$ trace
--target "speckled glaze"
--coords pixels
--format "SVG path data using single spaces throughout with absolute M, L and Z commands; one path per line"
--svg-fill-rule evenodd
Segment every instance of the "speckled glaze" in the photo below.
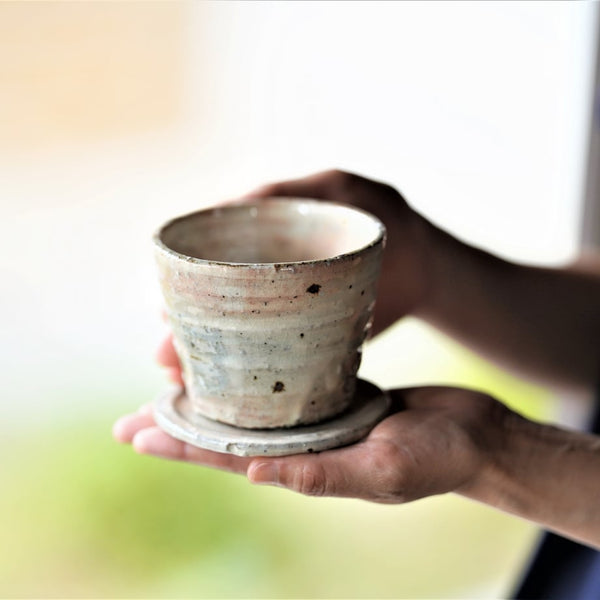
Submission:
M 313 199 L 264 199 L 255 204 L 231 205 L 193 213 L 166 223 L 154 237 L 160 281 L 190 403 L 200 415 L 241 428 L 276 428 L 317 423 L 341 413 L 349 404 L 354 394 L 361 347 L 370 326 L 385 234 L 383 226 L 376 218 L 352 207 Z

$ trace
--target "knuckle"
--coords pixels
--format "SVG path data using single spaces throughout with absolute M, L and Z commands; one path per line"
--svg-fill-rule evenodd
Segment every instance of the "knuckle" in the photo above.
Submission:
M 402 200 L 402 197 L 400 193 L 396 188 L 391 185 L 384 183 L 379 182 L 377 185 L 379 186 L 381 193 L 385 195 L 390 198 L 393 198 L 395 201 Z
M 411 496 L 408 479 L 402 469 L 397 469 L 383 474 L 379 486 L 379 499 L 384 502 L 403 503 L 408 502 Z
M 406 456 L 400 447 L 395 442 L 385 440 L 381 442 L 381 446 L 372 458 L 373 466 L 379 472 L 387 474 L 388 476 L 394 474 L 400 469 L 401 469 L 406 460 Z
M 259 199 L 272 197 L 277 196 L 283 193 L 283 185 L 277 182 L 272 183 L 268 183 L 261 186 L 253 191 L 253 195 Z
M 316 465 L 305 465 L 296 470 L 292 483 L 292 488 L 296 491 L 304 495 L 311 496 L 321 496 L 325 495 L 327 488 L 326 479 L 324 471 Z
M 352 187 L 356 179 L 355 175 L 345 171 L 338 169 L 334 169 L 330 171 L 329 170 L 328 175 L 335 187 L 340 190 L 347 190 Z
M 399 448 L 394 444 L 390 443 L 381 448 L 376 457 L 373 458 L 373 463 L 371 466 L 372 472 L 376 473 L 376 488 L 378 491 L 378 500 L 384 502 L 403 503 L 409 499 L 410 495 L 411 480 L 410 476 L 412 457 L 407 455 Z
M 403 198 L 396 188 L 386 183 L 367 179 L 357 174 L 337 169 L 326 172 L 331 186 L 339 196 L 344 196 L 359 205 L 363 204 L 369 197 L 375 197 L 384 200 L 396 206 L 398 202 L 404 202 Z M 366 205 L 364 208 L 370 208 Z

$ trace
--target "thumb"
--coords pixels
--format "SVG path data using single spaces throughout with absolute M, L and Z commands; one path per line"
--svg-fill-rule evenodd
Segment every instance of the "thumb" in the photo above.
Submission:
M 381 488 L 386 479 L 382 472 L 382 468 L 388 470 L 385 460 L 378 460 L 376 453 L 371 453 L 366 442 L 340 449 L 327 451 L 319 454 L 307 454 L 276 458 L 260 458 L 251 462 L 247 471 L 247 477 L 251 483 L 280 486 L 308 496 L 324 496 L 351 497 L 382 501 L 387 494 Z

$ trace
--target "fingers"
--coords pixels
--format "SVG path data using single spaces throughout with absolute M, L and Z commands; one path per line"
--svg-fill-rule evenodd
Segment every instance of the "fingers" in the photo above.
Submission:
M 480 463 L 478 450 L 471 441 L 471 434 L 480 435 L 491 418 L 497 404 L 493 399 L 479 392 L 447 387 L 427 387 L 391 391 L 393 406 L 391 415 L 378 424 L 363 442 L 344 448 L 320 453 L 269 459 L 258 458 L 249 465 L 247 476 L 252 483 L 280 486 L 309 496 L 327 496 L 352 497 L 383 503 L 402 503 L 433 494 L 442 493 L 456 489 L 471 477 Z
M 182 376 L 182 372 L 179 358 L 175 350 L 173 343 L 173 337 L 170 333 L 161 343 L 157 351 L 156 356 L 157 362 L 167 368 L 167 375 L 170 381 L 183 387 L 185 386 Z
M 156 359 L 162 366 L 174 368 L 180 365 L 179 359 L 173 344 L 173 335 L 169 334 L 160 344 L 156 354 Z
M 144 429 L 155 425 L 151 404 L 141 408 L 137 413 L 126 415 L 117 420 L 113 427 L 112 433 L 114 438 L 121 443 L 131 443 L 136 434 L 140 431 Z
M 182 376 L 182 372 L 180 367 L 174 367 L 167 370 L 167 376 L 169 380 L 175 384 L 181 387 L 186 387 Z
M 359 193 L 387 187 L 382 184 L 369 180 L 354 174 L 338 170 L 327 170 L 303 178 L 268 184 L 259 188 L 248 194 L 243 198 L 250 199 L 255 199 L 276 196 L 294 196 L 325 199 L 337 201 L 356 202 L 355 196 Z
M 339 185 L 339 181 L 341 172 L 335 171 L 324 171 L 307 177 L 268 184 L 260 187 L 243 197 L 246 198 L 262 198 L 274 196 L 293 196 L 332 199 L 336 197 L 336 189 Z
M 493 436 L 481 432 L 495 432 L 494 424 L 506 411 L 504 406 L 485 394 L 464 389 L 445 387 L 399 389 L 391 392 L 394 403 L 392 414 L 377 425 L 365 440 L 353 445 L 320 453 L 278 457 L 240 457 L 201 449 L 173 438 L 156 426 L 149 405 L 136 413 L 119 419 L 113 429 L 113 434 L 118 441 L 131 443 L 138 453 L 197 464 L 246 475 L 251 483 L 280 486 L 305 495 L 351 497 L 383 503 L 402 503 L 426 496 L 456 490 L 472 479 L 484 463 L 482 459 Z
M 286 488 L 305 495 L 318 496 L 327 496 L 344 495 L 344 491 L 349 493 L 348 485 L 341 485 L 343 477 L 333 475 L 341 470 L 339 464 L 331 463 L 326 454 L 318 454 L 314 455 L 297 455 L 281 459 L 264 459 L 256 460 L 250 464 L 247 474 L 250 483 L 273 485 Z
M 392 467 L 397 474 L 402 472 L 397 457 L 390 456 L 384 446 L 380 444 L 378 448 L 366 442 L 345 448 L 327 451 L 319 454 L 306 454 L 270 459 L 263 458 L 255 459 L 249 465 L 247 475 L 251 483 L 273 485 L 286 488 L 305 495 L 314 496 L 328 496 L 361 498 L 379 502 L 398 502 L 403 500 L 396 492 L 391 470 Z
M 176 439 L 170 436 L 158 427 L 154 426 L 142 430 L 135 435 L 132 442 L 136 452 L 166 459 L 176 460 L 206 466 L 240 474 L 245 473 L 251 460 L 248 458 L 214 452 L 196 447 Z
M 316 454 L 299 455 L 281 458 L 264 458 L 242 457 L 214 452 L 193 446 L 172 437 L 155 425 L 150 405 L 137 413 L 121 417 L 113 427 L 113 436 L 122 443 L 132 443 L 135 452 L 165 459 L 181 461 L 246 475 L 252 483 L 278 485 L 306 495 L 357 497 L 370 497 L 377 492 L 375 478 L 377 470 L 372 469 L 372 461 L 368 456 L 369 450 L 361 444 L 347 448 Z
M 337 170 L 325 171 L 303 178 L 268 184 L 255 190 L 243 197 L 244 201 L 280 196 L 290 196 L 314 198 L 351 204 L 375 215 L 383 222 L 389 232 L 393 231 L 399 223 L 404 221 L 409 211 L 405 201 L 398 191 L 387 184 L 368 179 L 355 174 Z
M 152 404 L 140 408 L 139 412 L 121 417 L 113 427 L 113 435 L 116 440 L 122 443 L 131 443 L 136 452 L 166 459 L 177 460 L 216 468 L 237 473 L 245 473 L 251 459 L 204 450 L 183 442 L 172 437 L 157 427 L 152 414 Z

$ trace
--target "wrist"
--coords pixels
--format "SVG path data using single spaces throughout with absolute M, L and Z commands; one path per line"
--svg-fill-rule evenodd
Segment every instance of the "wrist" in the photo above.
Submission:
M 513 445 L 512 439 L 515 430 L 521 428 L 525 419 L 510 409 L 502 403 L 490 398 L 491 403 L 484 419 L 480 419 L 475 425 L 469 428 L 471 456 L 471 463 L 475 465 L 471 477 L 454 491 L 459 494 L 489 504 L 496 505 L 497 497 L 491 498 L 497 491 L 502 492 L 505 488 L 504 481 L 508 476 L 508 468 L 510 464 Z
M 438 236 L 445 234 L 417 212 L 407 206 L 407 210 L 396 231 L 389 232 L 388 239 L 389 260 L 393 268 L 388 271 L 399 274 L 394 278 L 399 288 L 394 294 L 396 306 L 397 318 L 407 315 L 418 316 L 429 305 L 437 284 L 434 266 L 439 246 Z
M 527 449 L 523 447 L 523 438 L 530 436 L 527 432 L 531 427 L 535 428 L 536 424 L 529 421 L 500 403 L 498 413 L 498 418 L 491 422 L 478 436 L 479 440 L 474 444 L 478 457 L 478 468 L 473 477 L 456 491 L 460 495 L 479 501 L 510 512 L 510 506 L 517 503 L 512 487 L 515 476 L 513 470 L 524 458 L 527 453 Z
M 436 313 L 443 304 L 442 299 L 453 293 L 452 285 L 457 273 L 463 272 L 469 247 L 432 223 L 418 213 L 411 211 L 410 219 L 405 229 L 404 235 L 415 250 L 419 285 L 411 312 L 414 316 L 426 318 Z
M 600 484 L 597 476 L 600 469 L 600 440 L 595 436 L 530 421 L 514 413 L 508 411 L 492 449 L 476 476 L 456 493 L 536 523 L 550 530 L 600 548 L 600 515 L 597 510 L 597 499 L 600 493 Z

